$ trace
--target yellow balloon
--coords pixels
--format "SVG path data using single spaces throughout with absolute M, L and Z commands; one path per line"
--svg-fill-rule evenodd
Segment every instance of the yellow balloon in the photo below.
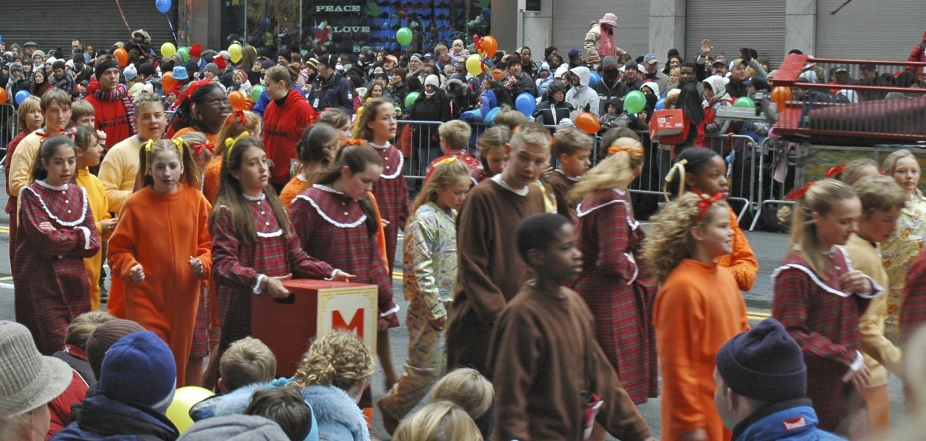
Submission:
M 236 43 L 229 46 L 228 51 L 232 61 L 237 64 L 241 59 L 242 57 L 242 46 Z
M 482 73 L 481 60 L 478 55 L 473 54 L 468 57 L 465 64 L 468 72 L 474 76 L 478 75 Z
M 194 423 L 189 414 L 192 407 L 196 404 L 216 394 L 204 388 L 195 386 L 186 386 L 176 390 L 172 401 L 166 412 L 166 416 L 177 428 L 182 435 Z

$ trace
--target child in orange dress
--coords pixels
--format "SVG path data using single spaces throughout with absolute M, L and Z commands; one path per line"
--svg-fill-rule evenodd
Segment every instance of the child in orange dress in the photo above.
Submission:
M 212 208 L 199 190 L 201 175 L 194 162 L 189 148 L 181 140 L 148 141 L 139 152 L 139 182 L 143 187 L 127 199 L 123 207 L 119 223 L 110 241 L 108 256 L 114 275 L 125 282 L 126 317 L 154 332 L 169 345 L 175 357 L 178 387 L 185 385 L 187 380 L 186 372 L 191 350 L 195 320 L 200 301 L 202 282 L 209 279 L 211 271 L 211 241 L 207 219 Z

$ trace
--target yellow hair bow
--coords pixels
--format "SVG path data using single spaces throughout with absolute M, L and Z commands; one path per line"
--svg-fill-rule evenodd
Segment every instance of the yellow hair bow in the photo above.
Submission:
M 237 143 L 241 140 L 251 135 L 247 131 L 243 131 L 240 135 L 235 138 L 227 138 L 225 141 L 225 145 L 227 149 L 226 155 L 226 159 L 230 158 L 232 150 Z
M 179 156 L 182 161 L 183 155 L 183 150 L 184 144 L 185 144 L 183 140 L 179 138 L 176 138 L 172 140 L 172 141 L 177 148 L 179 153 Z
M 670 198 L 668 191 L 668 184 L 672 181 L 672 177 L 675 171 L 678 170 L 680 175 L 679 197 L 683 195 L 685 191 L 685 187 L 686 171 L 684 166 L 688 163 L 686 159 L 682 159 L 672 166 L 667 174 L 665 179 L 666 183 L 664 187 L 664 196 L 668 202 Z
M 150 139 L 144 143 L 143 146 L 145 150 L 145 155 L 146 165 L 144 173 L 149 176 L 149 173 L 151 165 L 150 160 L 150 154 L 155 142 L 153 139 Z
M 435 163 L 434 168 L 435 169 L 441 166 L 445 165 L 450 164 L 458 160 L 456 157 L 451 156 L 451 157 L 446 158 Z

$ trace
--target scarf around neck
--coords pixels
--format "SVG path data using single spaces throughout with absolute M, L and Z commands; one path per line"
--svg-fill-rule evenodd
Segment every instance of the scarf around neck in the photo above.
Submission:
M 137 134 L 136 124 L 134 118 L 133 98 L 128 92 L 128 87 L 124 84 L 118 84 L 113 92 L 105 92 L 99 85 L 98 80 L 94 79 L 88 86 L 88 90 L 92 96 L 102 102 L 112 102 L 121 100 L 125 109 L 130 128 L 132 135 Z
M 608 33 L 599 23 L 600 35 L 600 43 L 598 52 L 599 58 L 603 60 L 607 56 L 616 56 L 616 45 L 614 37 L 612 33 Z

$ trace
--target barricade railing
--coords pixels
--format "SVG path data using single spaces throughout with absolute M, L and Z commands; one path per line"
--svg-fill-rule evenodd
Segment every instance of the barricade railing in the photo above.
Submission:
M 0 104 L 0 158 L 0 170 L 2 170 L 4 165 L 9 142 L 16 136 L 19 130 L 18 125 L 18 115 L 16 109 L 12 104 L 7 103 L 5 104 Z
M 793 207 L 794 202 L 786 199 L 786 195 L 803 182 L 801 175 L 800 159 L 802 150 L 798 144 L 784 141 L 775 141 L 767 137 L 763 142 L 761 148 L 758 182 L 758 202 L 755 215 L 749 231 L 754 231 L 760 221 L 764 223 L 763 227 L 767 230 L 784 230 L 783 226 L 787 223 L 787 219 L 781 219 L 777 214 L 778 210 L 783 206 Z M 767 213 L 771 204 L 778 207 L 774 216 Z

